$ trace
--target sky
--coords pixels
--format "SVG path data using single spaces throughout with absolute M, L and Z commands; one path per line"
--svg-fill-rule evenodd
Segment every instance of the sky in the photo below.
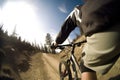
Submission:
M 0 24 L 4 24 L 3 29 L 8 31 L 9 34 L 12 34 L 14 30 L 16 31 L 16 35 L 19 36 L 21 36 L 22 39 L 30 42 L 31 43 L 44 44 L 45 42 L 45 38 L 47 33 L 50 33 L 52 38 L 54 40 L 61 27 L 61 26 L 68 15 L 73 9 L 76 5 L 81 4 L 84 2 L 81 0 L 0 0 Z M 71 41 L 75 38 L 75 33 L 79 34 L 80 33 L 78 28 L 77 28 L 70 34 L 71 35 L 67 38 Z M 67 39 L 65 42 L 67 43 Z

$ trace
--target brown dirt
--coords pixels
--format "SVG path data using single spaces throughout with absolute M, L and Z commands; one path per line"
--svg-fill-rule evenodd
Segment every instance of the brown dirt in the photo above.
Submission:
M 49 77 L 49 80 L 59 80 L 59 75 L 58 71 L 59 61 L 52 57 L 44 53 L 42 59 L 43 57 L 43 60 L 45 65 L 44 69 L 45 67 L 45 70 L 47 73 Z
M 26 72 L 25 73 L 21 73 L 21 76 L 23 80 L 59 80 L 59 76 L 58 69 L 59 60 L 58 60 L 52 56 L 48 54 L 42 53 L 38 53 L 33 56 L 32 57 L 31 65 L 30 69 Z

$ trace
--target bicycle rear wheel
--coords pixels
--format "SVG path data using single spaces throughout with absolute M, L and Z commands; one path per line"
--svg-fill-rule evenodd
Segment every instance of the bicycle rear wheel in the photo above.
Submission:
M 70 69 L 70 61 L 69 60 L 67 61 L 61 61 L 59 65 L 59 68 L 60 80 L 65 80 L 65 78 L 69 78 L 66 80 L 72 80 L 72 75 Z

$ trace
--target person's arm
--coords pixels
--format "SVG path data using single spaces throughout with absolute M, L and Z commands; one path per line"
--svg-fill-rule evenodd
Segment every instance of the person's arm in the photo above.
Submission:
M 62 26 L 60 31 L 56 39 L 56 43 L 59 44 L 63 43 L 69 35 L 71 32 L 71 31 L 75 29 L 76 25 L 69 16 L 67 20 L 66 20 Z
M 71 32 L 73 30 L 77 27 L 78 23 L 79 22 L 80 24 L 81 21 L 80 16 L 82 15 L 79 14 L 80 10 L 80 8 L 79 10 L 77 5 L 74 9 L 66 19 L 62 26 L 60 31 L 56 38 L 55 42 L 58 44 L 60 44 L 64 42 Z M 79 21 L 79 20 L 80 20 L 80 21 Z

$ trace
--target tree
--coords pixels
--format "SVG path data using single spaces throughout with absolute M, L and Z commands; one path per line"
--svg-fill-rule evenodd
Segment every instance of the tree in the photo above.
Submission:
M 45 41 L 46 43 L 46 45 L 50 46 L 53 40 L 52 39 L 51 35 L 48 33 L 47 33 Z
M 50 47 L 52 43 L 53 40 L 50 34 L 48 33 L 47 33 L 45 41 L 47 46 L 48 52 L 56 53 L 55 52 L 55 50 L 52 50 Z
M 15 26 L 11 36 L 17 37 L 15 36 L 19 35 L 16 33 L 16 26 Z

